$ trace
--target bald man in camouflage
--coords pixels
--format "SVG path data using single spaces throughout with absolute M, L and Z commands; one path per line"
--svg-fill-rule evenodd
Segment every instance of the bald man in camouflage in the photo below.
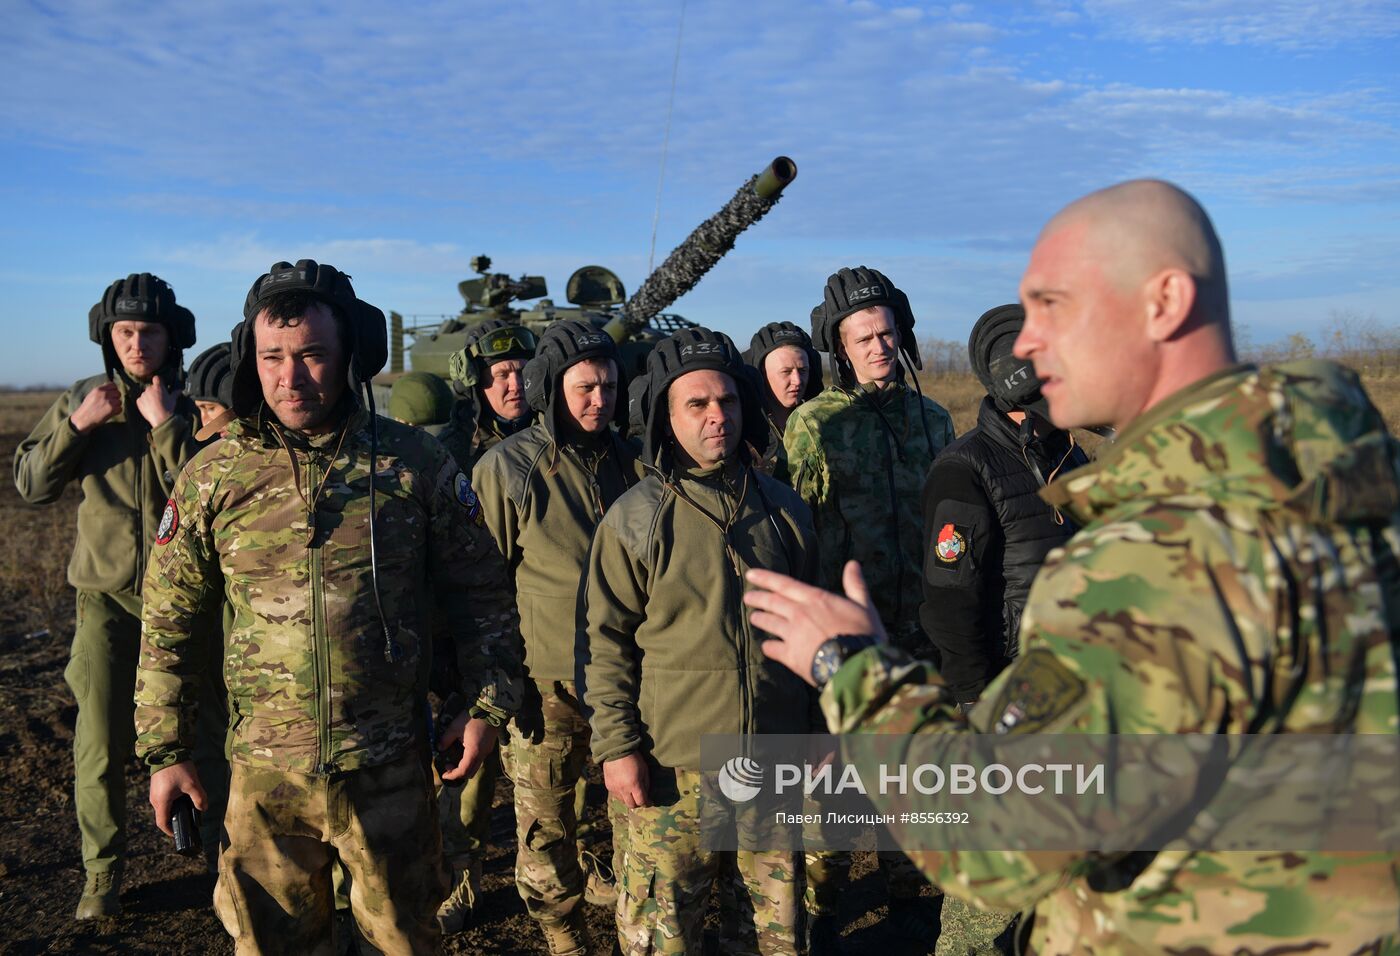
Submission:
M 1009 732 L 1160 734 L 1331 733 L 1396 735 L 1400 727 L 1396 666 L 1400 613 L 1400 451 L 1354 373 L 1330 362 L 1308 361 L 1263 368 L 1235 364 L 1224 263 L 1214 228 L 1197 201 L 1170 183 L 1135 180 L 1092 194 L 1064 209 L 1041 233 L 1020 288 L 1028 316 L 1014 351 L 1033 360 L 1056 426 L 1114 426 L 1119 436 L 1094 464 L 1048 486 L 1043 495 L 1083 527 L 1064 549 L 1051 554 L 1031 590 L 1021 628 L 1022 655 L 988 687 L 968 719 L 936 670 L 885 644 L 839 635 L 884 633 L 854 562 L 845 571 L 848 600 L 761 572 L 750 575 L 753 624 L 781 637 L 764 650 L 819 686 L 829 727 L 837 733 L 938 734 Z M 1370 853 L 1180 850 L 1123 854 L 911 851 L 910 857 L 946 891 L 985 906 L 1026 910 L 1030 944 L 1037 953 L 1395 952 L 1400 943 L 1400 856 L 1380 849 Z M 1183 810 L 1169 802 L 1140 808 L 1143 827 Z M 1205 799 L 1222 801 L 1205 779 Z

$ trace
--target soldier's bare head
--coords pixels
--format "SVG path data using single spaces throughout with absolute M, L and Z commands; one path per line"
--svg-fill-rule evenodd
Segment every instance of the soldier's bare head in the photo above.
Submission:
M 600 434 L 608 428 L 616 408 L 618 376 L 617 364 L 610 358 L 590 358 L 577 361 L 566 369 L 560 379 L 559 390 L 563 398 L 568 421 L 575 429 L 586 434 Z
M 739 392 L 734 379 L 727 373 L 713 369 L 701 369 L 680 375 L 667 388 L 669 431 L 675 443 L 677 457 L 682 465 L 708 467 L 718 464 L 736 452 L 742 432 L 742 413 Z
M 335 413 L 346 390 L 348 357 L 341 323 L 325 303 L 297 293 L 288 293 L 271 299 L 254 319 L 254 348 L 257 371 L 265 403 L 284 427 L 310 434 L 327 431 L 339 424 Z
M 1121 429 L 1144 411 L 1176 391 L 1233 363 L 1226 273 L 1220 243 L 1207 214 L 1191 195 L 1167 182 L 1138 179 L 1095 192 L 1069 205 L 1048 222 L 1037 240 L 1019 290 L 1027 319 L 1014 348 L 1017 356 L 1033 360 L 1055 425 L 1062 427 L 1106 425 Z

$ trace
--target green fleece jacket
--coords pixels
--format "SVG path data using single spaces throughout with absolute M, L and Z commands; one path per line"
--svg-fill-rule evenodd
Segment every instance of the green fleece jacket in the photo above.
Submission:
M 571 681 L 575 679 L 576 608 L 581 577 L 586 569 L 593 533 L 604 513 L 641 475 L 635 449 L 610 430 L 595 443 L 556 443 L 543 421 L 537 421 L 525 430 L 496 444 L 483 455 L 474 468 L 472 480 L 480 500 L 485 521 L 514 577 L 527 676 L 538 681 Z
M 70 481 L 78 480 L 82 496 L 77 513 L 77 540 L 68 570 L 69 584 L 81 590 L 138 595 L 149 550 L 178 473 L 200 447 L 194 436 L 199 423 L 193 402 L 181 394 L 171 418 L 152 430 L 135 405 L 143 387 L 118 374 L 115 379 L 122 396 L 122 410 L 109 420 L 80 435 L 69 418 L 89 393 L 108 381 L 103 374 L 81 380 L 64 392 L 15 451 L 14 480 L 20 495 L 32 505 L 56 502 Z
M 594 538 L 581 612 L 588 651 L 581 658 L 584 700 L 593 731 L 592 755 L 601 762 L 640 751 L 667 768 L 700 769 L 700 734 L 805 733 L 813 726 L 809 687 L 787 669 L 768 660 L 741 600 L 748 568 L 773 569 L 812 582 L 817 572 L 816 540 L 809 509 L 788 486 L 733 460 L 710 468 L 687 471 L 666 480 L 652 473 L 622 496 L 605 515 Z

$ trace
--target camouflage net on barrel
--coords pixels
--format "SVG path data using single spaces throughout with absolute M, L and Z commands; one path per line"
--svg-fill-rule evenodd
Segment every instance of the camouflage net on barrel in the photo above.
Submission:
M 752 176 L 727 204 L 693 231 L 646 280 L 622 308 L 625 324 L 633 333 L 689 290 L 732 248 L 739 234 L 766 214 L 777 202 L 781 194 L 762 199 L 754 192 L 758 176 Z

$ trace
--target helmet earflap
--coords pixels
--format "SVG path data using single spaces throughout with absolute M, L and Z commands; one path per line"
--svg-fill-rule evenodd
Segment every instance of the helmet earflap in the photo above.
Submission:
M 231 363 L 233 371 L 235 407 L 240 414 L 250 414 L 260 399 L 260 391 L 247 361 L 252 350 L 255 318 L 272 297 L 289 292 L 302 293 L 331 307 L 343 320 L 347 336 L 348 368 L 351 388 L 357 390 L 366 386 L 388 361 L 387 323 L 383 311 L 357 297 L 348 275 L 331 266 L 303 258 L 294 265 L 285 261 L 276 262 L 270 270 L 254 282 L 245 300 L 244 319 L 235 328 L 231 336 Z

